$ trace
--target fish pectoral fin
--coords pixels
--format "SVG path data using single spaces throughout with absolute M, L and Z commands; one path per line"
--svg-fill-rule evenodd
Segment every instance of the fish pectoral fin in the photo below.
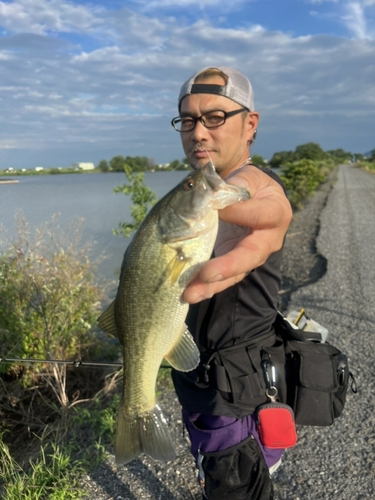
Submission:
M 119 338 L 117 327 L 115 319 L 114 301 L 113 300 L 106 310 L 100 316 L 97 321 L 99 328 L 106 333 Z
M 182 272 L 185 266 L 190 259 L 184 255 L 183 250 L 179 249 L 177 252 L 176 256 L 172 259 L 168 266 L 168 274 L 170 275 L 171 279 L 172 285 L 176 283 Z
M 161 276 L 159 281 L 154 291 L 155 294 L 165 282 L 166 283 L 169 278 L 173 286 L 177 282 L 185 266 L 191 259 L 185 255 L 180 247 L 177 252 L 175 256 L 168 264 Z
M 181 336 L 178 341 L 171 350 L 167 354 L 165 358 L 170 364 L 174 369 L 185 372 L 190 371 L 197 367 L 199 363 L 200 359 L 200 353 L 195 343 L 193 338 L 186 325 L 184 325 L 184 330 Z

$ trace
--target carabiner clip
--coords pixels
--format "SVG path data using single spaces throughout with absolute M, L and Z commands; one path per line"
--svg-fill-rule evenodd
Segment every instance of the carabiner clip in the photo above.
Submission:
M 276 387 L 276 372 L 275 367 L 269 359 L 264 359 L 266 360 L 262 360 L 261 364 L 265 379 L 266 385 L 266 395 L 272 402 L 276 402 L 277 400 L 278 391 Z
M 261 363 L 264 375 L 267 388 L 268 389 L 275 386 L 276 382 L 276 372 L 275 367 L 271 362 L 270 360 L 263 360 Z

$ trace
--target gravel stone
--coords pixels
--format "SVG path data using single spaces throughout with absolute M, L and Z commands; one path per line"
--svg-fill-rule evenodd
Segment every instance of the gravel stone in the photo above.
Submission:
M 273 476 L 276 500 L 349 500 L 375 499 L 375 405 L 373 396 L 375 371 L 373 363 L 375 319 L 375 268 L 374 264 L 375 232 L 375 176 L 348 166 L 340 166 L 295 215 L 286 238 L 282 270 L 283 277 L 280 295 L 280 309 L 284 311 L 304 307 L 310 316 L 329 329 L 329 341 L 349 356 L 350 367 L 356 378 L 359 389 L 357 396 L 348 392 L 347 403 L 343 414 L 331 427 L 298 427 L 298 444 L 285 452 L 282 465 Z M 113 454 L 83 481 L 90 499 L 98 500 L 200 500 L 201 496 L 196 477 L 195 465 L 189 451 L 189 439 L 183 428 L 179 403 L 173 390 L 166 390 L 158 400 L 170 423 L 178 457 L 174 462 L 162 463 L 143 455 L 126 466 L 116 468 Z

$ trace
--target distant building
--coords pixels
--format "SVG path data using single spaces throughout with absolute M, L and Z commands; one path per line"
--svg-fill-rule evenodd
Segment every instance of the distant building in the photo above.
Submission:
M 80 162 L 78 163 L 72 164 L 73 168 L 84 170 L 91 170 L 95 169 L 95 165 L 91 162 Z
M 36 167 L 35 166 L 35 171 L 38 172 L 44 170 L 44 168 L 40 166 Z

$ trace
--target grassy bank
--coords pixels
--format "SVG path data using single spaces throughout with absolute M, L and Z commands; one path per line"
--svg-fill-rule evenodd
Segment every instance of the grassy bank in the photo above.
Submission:
M 375 174 L 375 164 L 374 162 L 366 161 L 360 161 L 355 164 L 356 167 L 373 174 Z

